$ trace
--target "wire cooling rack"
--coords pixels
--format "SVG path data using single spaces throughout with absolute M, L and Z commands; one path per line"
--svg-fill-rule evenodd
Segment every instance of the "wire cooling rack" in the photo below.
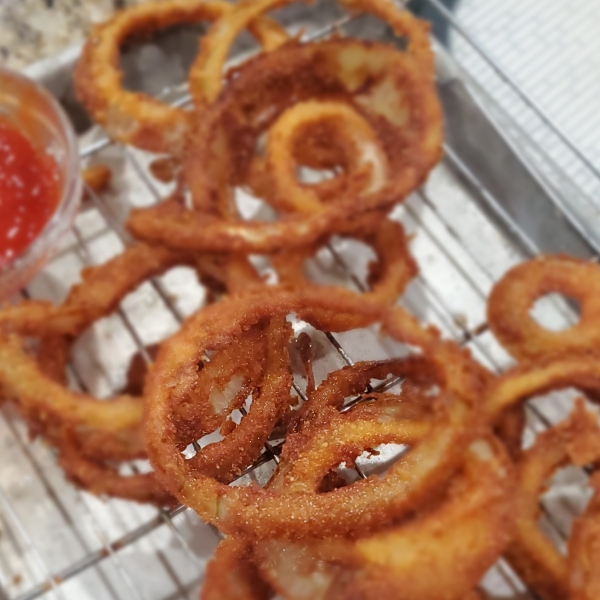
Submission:
M 3 408 L 0 423 L 0 443 L 3 449 L 0 476 L 0 599 L 71 598 L 158 600 L 196 598 L 206 564 L 219 540 L 218 534 L 183 506 L 168 512 L 117 500 L 103 500 L 79 491 L 66 483 L 50 449 L 39 441 L 29 442 L 24 425 L 8 406 Z M 485 302 L 491 286 L 508 268 L 539 250 L 520 225 L 504 214 L 502 226 L 489 218 L 482 201 L 494 202 L 494 195 L 449 145 L 443 161 L 433 172 L 428 182 L 392 213 L 402 222 L 411 238 L 411 249 L 422 270 L 400 302 L 423 321 L 438 326 L 446 336 L 471 349 L 476 358 L 499 373 L 512 363 L 488 332 L 485 320 Z M 122 225 L 130 208 L 159 202 L 169 189 L 148 176 L 150 155 L 109 141 L 98 130 L 82 138 L 81 155 L 87 161 L 109 163 L 115 176 L 110 191 L 99 196 L 87 189 L 88 199 L 61 251 L 24 294 L 61 301 L 83 267 L 104 262 L 132 242 Z M 124 300 L 118 313 L 95 324 L 76 344 L 69 373 L 72 386 L 103 397 L 123 387 L 130 358 L 136 351 L 148 360 L 148 347 L 174 332 L 184 318 L 203 304 L 205 294 L 191 271 L 180 267 L 141 286 Z M 355 360 L 385 358 L 391 351 L 370 331 L 331 335 L 312 331 L 317 379 Z M 315 282 L 337 282 L 362 290 L 370 251 L 359 244 L 337 239 L 306 266 Z M 586 501 L 584 474 L 574 470 L 562 475 L 553 495 L 544 498 L 542 526 L 561 548 L 564 544 L 571 521 Z M 570 407 L 570 394 L 528 404 L 528 437 L 566 416 Z M 501 598 L 533 598 L 502 559 L 485 577 L 485 587 Z M 554 300 L 540 307 L 538 313 L 545 323 L 564 326 L 575 318 L 567 306 Z M 569 139 L 535 105 L 496 64 L 490 62 L 490 68 L 568 145 Z M 487 62 L 490 58 L 438 0 L 428 0 Z M 260 213 L 261 207 L 246 196 L 240 203 L 247 216 Z M 346 17 L 321 28 L 320 35 L 349 24 Z M 266 463 L 274 457 L 266 450 L 260 462 Z M 186 104 L 186 96 L 179 96 L 177 103 Z M 148 468 L 138 463 L 129 469 Z

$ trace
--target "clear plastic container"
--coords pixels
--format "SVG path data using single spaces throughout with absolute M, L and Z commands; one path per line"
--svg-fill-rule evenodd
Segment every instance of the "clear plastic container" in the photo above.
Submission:
M 38 237 L 11 263 L 0 269 L 0 300 L 6 299 L 27 285 L 58 249 L 61 239 L 71 227 L 81 201 L 82 189 L 77 139 L 70 121 L 56 100 L 44 89 L 24 76 L 0 67 L 0 115 L 8 119 L 37 146 L 50 154 L 55 159 L 61 178 L 61 198 L 54 213 Z

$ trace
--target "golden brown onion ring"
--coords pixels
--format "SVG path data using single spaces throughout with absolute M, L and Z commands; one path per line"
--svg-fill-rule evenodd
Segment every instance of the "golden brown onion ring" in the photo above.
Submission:
M 236 5 L 235 9 L 214 23 L 209 32 L 202 40 L 200 52 L 190 70 L 188 78 L 191 93 L 197 106 L 202 107 L 215 101 L 222 87 L 223 68 L 232 44 L 241 31 L 247 27 L 252 21 L 270 10 L 291 4 L 294 0 L 242 0 Z M 420 63 L 422 69 L 433 71 L 433 56 L 428 36 L 429 25 L 417 19 L 405 10 L 400 10 L 393 4 L 385 0 L 341 0 L 341 4 L 353 12 L 368 12 L 385 20 L 390 24 L 396 35 L 408 38 L 407 53 Z
M 336 310 L 351 317 L 358 313 L 375 321 L 383 316 L 387 331 L 398 333 L 397 339 L 411 344 L 420 343 L 428 352 L 438 341 L 435 332 L 421 329 L 413 318 L 399 308 L 391 310 L 334 288 L 317 288 L 306 288 L 293 292 L 280 288 L 272 288 L 266 293 L 247 294 L 227 299 L 194 315 L 186 321 L 178 334 L 164 343 L 147 381 L 145 411 L 145 437 L 150 459 L 161 482 L 183 502 L 226 533 L 246 533 L 257 537 L 318 536 L 369 529 L 411 510 L 433 486 L 442 485 L 460 461 L 464 447 L 474 433 L 473 423 L 474 413 L 461 398 L 451 393 L 453 399 L 432 426 L 431 433 L 382 479 L 369 478 L 352 486 L 323 494 L 298 494 L 290 504 L 273 492 L 254 488 L 228 487 L 197 472 L 194 477 L 176 445 L 177 424 L 171 409 L 188 396 L 188 388 L 194 381 L 199 357 L 208 350 L 218 351 L 232 343 L 242 332 L 265 316 L 284 316 L 293 312 L 303 319 L 305 312 L 319 309 Z M 450 373 L 448 379 L 460 379 L 464 376 Z M 448 366 L 447 371 L 462 371 Z
M 252 560 L 252 545 L 246 541 L 234 538 L 226 538 L 218 546 L 212 559 L 208 565 L 199 600 L 270 600 L 273 596 L 271 589 L 262 578 Z
M 55 306 L 48 302 L 36 300 L 24 301 L 16 305 L 5 305 L 0 312 L 0 330 L 16 332 L 22 335 L 35 337 L 53 335 L 77 336 L 93 322 L 113 312 L 125 296 L 147 280 L 163 273 L 174 266 L 186 265 L 196 267 L 201 275 L 208 274 L 221 279 L 222 285 L 231 291 L 238 291 L 248 285 L 260 284 L 261 280 L 255 270 L 242 258 L 235 257 L 231 259 L 208 255 L 198 256 L 174 251 L 158 246 L 137 244 L 128 248 L 104 264 L 83 269 L 81 273 L 82 282 L 72 288 L 67 298 L 61 305 Z
M 562 556 L 552 543 L 539 529 L 538 522 L 540 514 L 539 497 L 543 492 L 547 482 L 559 468 L 572 464 L 582 466 L 591 461 L 600 459 L 600 431 L 596 415 L 585 410 L 582 400 L 568 420 L 553 428 L 538 435 L 534 445 L 524 453 L 517 464 L 518 480 L 516 514 L 516 530 L 514 538 L 506 552 L 506 558 L 525 584 L 544 600 L 563 600 L 569 597 L 569 570 L 566 558 Z
M 343 236 L 363 242 L 374 249 L 377 259 L 368 265 L 367 283 L 370 291 L 363 293 L 363 297 L 389 305 L 395 303 L 408 284 L 418 274 L 418 267 L 410 252 L 403 227 L 398 222 L 376 218 L 373 225 L 365 223 L 369 228 L 360 233 L 350 234 Z M 295 250 L 285 251 L 271 255 L 270 259 L 278 275 L 279 282 L 293 287 L 305 285 L 309 283 L 304 273 L 304 262 L 317 253 L 321 244 Z M 335 321 L 335 314 L 322 317 L 330 323 Z M 354 326 L 361 327 L 362 322 L 358 318 Z
M 192 472 L 224 482 L 231 481 L 240 475 L 242 471 L 254 463 L 259 456 L 275 425 L 293 402 L 290 393 L 292 382 L 287 345 L 292 333 L 291 326 L 282 318 L 274 316 L 264 330 L 266 341 L 266 363 L 260 379 L 252 392 L 252 405 L 238 426 L 227 434 L 223 440 L 208 445 L 197 451 L 195 456 L 187 460 L 187 466 Z M 199 401 L 193 397 L 194 404 Z
M 406 56 L 387 46 L 344 39 L 306 45 L 292 43 L 247 62 L 233 75 L 221 98 L 204 112 L 190 141 L 184 168 L 195 211 L 186 209 L 181 198 L 174 197 L 170 202 L 132 212 L 127 226 L 136 237 L 173 247 L 234 252 L 269 253 L 285 248 L 307 245 L 332 232 L 348 231 L 353 221 L 372 211 L 387 208 L 403 199 L 422 182 L 441 154 L 442 124 L 440 107 L 435 92 L 432 74 L 423 72 Z M 383 189 L 368 195 L 353 195 L 346 199 L 324 205 L 317 214 L 288 216 L 276 222 L 230 222 L 222 217 L 222 207 L 233 205 L 234 188 L 246 182 L 258 138 L 292 102 L 332 95 L 339 95 L 352 102 L 373 125 L 385 153 L 391 175 Z
M 275 589 L 291 600 L 332 599 L 419 598 L 423 600 L 458 600 L 468 593 L 498 557 L 510 539 L 513 509 L 511 467 L 500 443 L 490 437 L 473 441 L 467 450 L 464 470 L 451 484 L 448 492 L 434 499 L 417 517 L 367 537 L 352 541 L 339 537 L 316 542 L 291 542 L 283 540 L 258 541 L 255 545 L 255 554 L 262 573 Z M 377 414 L 377 402 L 366 405 L 360 405 L 344 416 L 334 417 L 328 425 L 317 421 L 312 433 L 292 458 L 284 454 L 272 486 L 290 494 L 291 503 L 300 489 L 316 487 L 329 462 L 344 456 L 347 464 L 365 448 L 394 439 L 399 443 L 412 443 L 426 433 L 429 423 L 420 416 L 394 423 L 387 411 Z M 329 440 L 335 456 L 325 456 L 322 439 Z M 399 402 L 400 416 L 407 405 Z M 315 471 L 304 469 L 304 465 L 313 465 Z M 455 559 L 462 566 L 457 572 Z
M 111 432 L 128 431 L 138 428 L 141 418 L 142 408 L 140 399 L 127 396 L 119 396 L 110 400 L 102 401 L 82 393 L 71 391 L 44 375 L 34 359 L 25 352 L 19 339 L 12 336 L 0 340 L 0 385 L 3 393 L 6 397 L 17 400 L 29 414 L 35 414 L 41 422 L 53 422 L 59 425 L 65 424 L 80 425 L 94 430 Z
M 568 546 L 568 555 L 570 600 L 594 600 L 600 597 L 600 575 L 598 568 L 600 561 L 600 473 L 595 473 L 590 480 L 590 484 L 595 493 L 583 515 L 574 522 Z
M 60 439 L 55 440 L 58 451 L 58 463 L 63 469 L 68 479 L 75 485 L 96 495 L 115 497 L 142 503 L 150 503 L 160 507 L 174 506 L 177 504 L 174 498 L 163 489 L 157 482 L 153 473 L 137 474 L 123 476 L 114 464 L 101 460 L 101 457 L 88 457 L 80 446 L 76 436 L 69 432 L 62 431 Z
M 300 141 L 307 138 L 307 129 L 320 127 L 319 135 L 332 137 L 340 151 L 342 162 L 347 172 L 342 180 L 343 186 L 338 186 L 338 197 L 350 194 L 373 194 L 385 186 L 389 175 L 387 159 L 372 125 L 352 107 L 342 102 L 308 100 L 294 105 L 286 110 L 268 131 L 266 151 L 266 169 L 273 187 L 269 200 L 280 210 L 304 214 L 312 214 L 320 211 L 322 207 L 321 195 L 309 185 L 299 183 L 297 175 L 297 165 L 292 152 Z
M 564 355 L 569 352 L 585 352 L 600 348 L 600 266 L 596 263 L 562 255 L 540 257 L 518 265 L 510 270 L 493 288 L 489 297 L 487 310 L 489 326 L 501 345 L 518 360 L 535 359 L 549 355 Z M 550 331 L 538 324 L 530 314 L 534 302 L 549 293 L 560 293 L 579 302 L 580 318 L 578 323 L 564 331 Z
M 147 34 L 184 22 L 213 21 L 233 10 L 229 3 L 216 0 L 165 0 L 158 2 L 137 4 L 119 12 L 109 21 L 95 26 L 89 37 L 75 71 L 74 79 L 77 95 L 96 122 L 103 125 L 112 138 L 152 152 L 178 154 L 182 151 L 191 121 L 191 112 L 170 106 L 144 94 L 127 91 L 122 86 L 122 73 L 119 67 L 119 50 L 123 42 L 134 35 Z M 250 30 L 266 48 L 271 48 L 288 37 L 272 20 L 264 18 L 250 24 Z

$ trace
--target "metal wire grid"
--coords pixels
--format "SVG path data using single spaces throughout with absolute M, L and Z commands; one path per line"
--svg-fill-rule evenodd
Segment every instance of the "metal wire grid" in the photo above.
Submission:
M 29 600 L 47 594 L 51 597 L 68 598 L 86 589 L 92 597 L 153 597 L 192 598 L 203 572 L 206 554 L 194 546 L 200 540 L 209 546 L 216 544 L 218 538 L 210 529 L 201 525 L 191 512 L 182 507 L 167 512 L 111 501 L 103 505 L 96 499 L 67 487 L 50 469 L 52 456 L 37 444 L 29 444 L 22 424 L 6 409 L 0 428 L 18 449 L 35 475 L 38 491 L 50 498 L 54 512 L 60 515 L 59 528 L 68 527 L 83 554 L 57 569 L 44 549 L 51 546 L 40 539 L 43 535 L 19 509 L 19 504 L 0 481 L 0 523 L 8 543 L 22 556 L 22 563 L 30 572 L 26 579 L 32 583 L 25 591 L 11 595 L 20 600 Z M 422 267 L 422 274 L 403 299 L 408 308 L 424 320 L 436 324 L 447 334 L 472 349 L 478 359 L 500 372 L 508 365 L 507 359 L 486 331 L 483 308 L 490 285 L 509 266 L 527 254 L 535 254 L 536 250 L 516 223 L 511 224 L 511 231 L 521 233 L 516 242 L 508 239 L 481 214 L 472 202 L 471 192 L 452 173 L 458 173 L 472 185 L 480 183 L 465 164 L 447 147 L 445 164 L 434 172 L 429 183 L 396 211 L 409 231 L 416 232 L 413 249 Z M 90 249 L 97 238 L 112 231 L 125 244 L 130 242 L 108 202 L 88 191 L 95 210 L 82 226 L 79 218 L 74 231 L 73 246 L 84 264 L 94 262 Z M 127 550 L 146 542 L 154 546 L 150 551 L 156 559 L 152 564 L 171 580 L 171 593 L 152 595 L 140 582 L 140 568 L 146 576 L 137 554 L 133 563 L 127 557 Z M 329 366 L 348 364 L 353 357 L 361 358 L 364 338 L 349 333 L 327 338 L 332 356 Z M 535 431 L 563 417 L 567 406 L 562 402 L 530 403 L 530 427 Z M 143 154 L 128 148 L 118 148 L 153 202 L 161 199 L 161 192 L 147 175 Z M 501 561 L 488 577 L 489 587 L 516 595 L 524 590 L 509 568 Z M 151 281 L 154 290 L 178 324 L 186 313 L 174 299 L 161 278 Z M 120 309 L 118 316 L 140 354 L 145 355 L 147 343 L 126 309 Z M 81 152 L 83 157 L 94 157 L 117 147 L 106 140 L 100 140 L 84 147 Z M 357 284 L 356 265 L 347 266 L 342 246 L 329 259 L 344 267 L 346 278 Z M 6 589 L 19 587 L 18 582 L 6 580 L 14 570 L 4 558 L 3 540 L 0 536 L 0 563 L 4 577 L 1 582 Z M 560 542 L 566 536 L 564 525 L 552 517 L 555 512 L 545 511 L 549 527 Z M 153 534 L 166 529 L 179 550 L 175 553 L 164 548 Z M 106 523 L 107 518 L 125 520 L 117 536 Z M 481 251 L 481 239 L 498 250 L 494 260 Z M 72 373 L 75 383 L 86 390 L 85 379 L 74 366 Z M 553 506 L 559 512 L 574 513 L 578 506 Z M 104 223 L 100 230 L 86 228 L 91 221 Z M 558 318 L 571 319 L 564 311 L 557 309 Z M 458 205 L 464 210 L 459 220 L 455 217 Z M 82 522 L 93 531 L 93 536 L 83 529 Z M 466 306 L 475 308 L 466 314 L 461 312 Z M 382 356 L 388 355 L 389 348 L 381 347 Z M 341 22 L 324 28 L 324 34 Z M 322 272 L 331 274 L 326 266 Z M 80 587 L 68 585 L 81 582 Z

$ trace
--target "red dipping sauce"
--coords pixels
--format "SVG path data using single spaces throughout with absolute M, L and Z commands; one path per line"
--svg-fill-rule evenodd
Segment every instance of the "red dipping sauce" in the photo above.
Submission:
M 0 117 L 0 269 L 18 257 L 39 235 L 54 213 L 59 203 L 61 195 L 61 182 L 58 167 L 54 159 L 41 149 L 37 147 L 9 121 Z

